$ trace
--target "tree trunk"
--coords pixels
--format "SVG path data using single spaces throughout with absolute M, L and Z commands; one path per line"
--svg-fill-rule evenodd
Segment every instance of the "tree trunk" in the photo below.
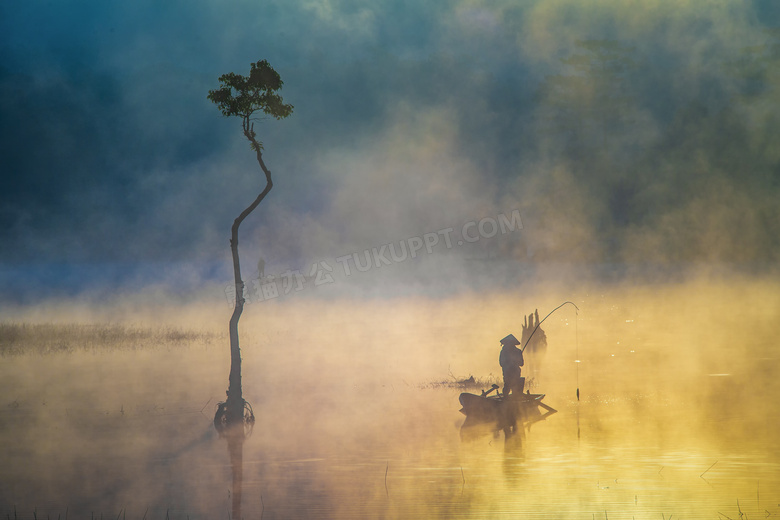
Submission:
M 266 178 L 266 186 L 251 205 L 246 208 L 235 220 L 232 226 L 230 243 L 232 255 L 236 296 L 235 307 L 229 323 L 229 331 L 231 358 L 231 365 L 226 405 L 226 425 L 229 429 L 234 426 L 243 425 L 244 409 L 245 403 L 242 393 L 241 370 L 241 359 L 238 329 L 238 323 L 244 307 L 244 283 L 241 277 L 240 264 L 238 248 L 238 234 L 239 226 L 248 215 L 258 206 L 273 187 L 271 173 L 267 168 L 262 158 L 261 145 L 254 139 L 254 132 L 250 130 L 247 119 L 245 119 L 244 132 L 256 151 L 257 160 Z

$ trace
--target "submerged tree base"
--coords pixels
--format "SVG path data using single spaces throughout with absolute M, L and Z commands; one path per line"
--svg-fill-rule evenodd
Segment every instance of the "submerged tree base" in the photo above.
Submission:
M 242 425 L 244 436 L 247 437 L 251 435 L 255 422 L 255 418 L 251 404 L 242 398 L 243 404 L 243 415 L 235 420 L 230 416 L 228 402 L 222 402 L 218 403 L 216 412 L 213 420 L 215 428 L 221 437 L 226 436 L 229 431 L 231 431 L 233 426 Z

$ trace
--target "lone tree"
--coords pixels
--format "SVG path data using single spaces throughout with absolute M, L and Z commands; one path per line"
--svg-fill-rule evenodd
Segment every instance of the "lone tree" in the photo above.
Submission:
M 241 381 L 241 359 L 239 343 L 238 324 L 244 305 L 244 284 L 241 275 L 238 247 L 238 233 L 239 227 L 246 217 L 262 202 L 273 186 L 271 173 L 266 166 L 262 158 L 263 144 L 255 137 L 254 122 L 264 114 L 279 119 L 287 118 L 293 111 L 293 105 L 285 104 L 278 92 L 284 84 L 279 75 L 265 59 L 252 64 L 249 76 L 244 76 L 233 73 L 224 74 L 219 78 L 220 88 L 209 91 L 207 98 L 217 105 L 224 116 L 239 116 L 242 120 L 243 135 L 248 139 L 266 179 L 266 186 L 257 197 L 233 222 L 230 241 L 234 273 L 235 291 L 235 306 L 229 324 L 229 332 L 231 356 L 231 367 L 226 401 L 218 406 L 214 421 L 216 427 L 220 433 L 233 426 L 243 425 L 246 420 L 251 425 L 255 419 L 247 402 L 243 399 Z

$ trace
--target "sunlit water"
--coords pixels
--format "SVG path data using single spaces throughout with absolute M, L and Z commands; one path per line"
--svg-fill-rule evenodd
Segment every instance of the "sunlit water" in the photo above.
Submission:
M 318 312 L 315 302 L 246 312 L 244 336 L 244 391 L 258 415 L 255 429 L 244 446 L 242 507 L 244 518 L 650 518 L 771 518 L 780 514 L 780 449 L 776 343 L 778 303 L 771 298 L 761 311 L 739 309 L 749 295 L 717 288 L 700 298 L 685 290 L 646 294 L 581 295 L 579 315 L 562 310 L 545 324 L 551 345 L 533 387 L 559 412 L 532 427 L 523 440 L 488 434 L 464 443 L 460 438 L 459 388 L 429 383 L 471 375 L 488 380 L 497 373 L 498 338 L 521 327 L 516 315 L 533 309 L 513 307 L 513 299 L 484 300 L 339 303 Z M 229 518 L 232 479 L 227 447 L 211 426 L 215 403 L 224 396 L 228 370 L 227 341 L 173 348 L 2 358 L 0 501 L 3 517 L 72 518 Z M 672 314 L 664 304 L 671 298 L 679 309 Z M 729 296 L 722 305 L 714 295 Z

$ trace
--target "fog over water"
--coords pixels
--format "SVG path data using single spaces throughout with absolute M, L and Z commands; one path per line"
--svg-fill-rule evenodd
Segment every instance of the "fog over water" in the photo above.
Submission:
M 618 518 L 651 518 L 662 512 L 688 518 L 710 518 L 719 511 L 734 518 L 737 504 L 751 516 L 766 511 L 776 515 L 779 482 L 777 353 L 774 336 L 780 303 L 777 283 L 736 280 L 610 287 L 591 284 L 572 296 L 581 312 L 564 306 L 544 323 L 550 345 L 543 363 L 524 367 L 534 386 L 559 413 L 533 426 L 520 445 L 489 434 L 466 443 L 460 439 L 459 388 L 438 384 L 468 377 L 500 382 L 498 338 L 521 327 L 523 311 L 538 303 L 545 310 L 560 302 L 558 291 L 503 292 L 433 299 L 422 297 L 279 301 L 250 306 L 243 321 L 244 393 L 255 409 L 257 423 L 244 448 L 244 514 L 271 518 L 396 517 L 584 517 L 599 513 Z M 136 327 L 191 327 L 203 336 L 180 343 L 172 339 L 134 349 L 116 345 L 95 345 L 68 353 L 3 356 L 2 379 L 4 454 L 2 500 L 9 512 L 15 503 L 22 512 L 86 514 L 93 510 L 139 517 L 149 508 L 149 517 L 205 517 L 224 514 L 230 503 L 230 470 L 225 446 L 210 426 L 215 402 L 223 399 L 229 360 L 223 321 L 213 307 L 196 302 L 144 315 L 122 303 L 91 312 L 69 305 L 47 308 L 47 322 L 131 324 Z
M 780 515 L 780 355 L 780 203 L 780 4 L 771 0 L 697 1 L 556 0 L 358 3 L 339 0 L 252 3 L 197 0 L 184 5 L 26 2 L 0 5 L 0 516 L 17 517 L 217 518 L 232 515 L 238 488 L 246 518 L 667 518 L 769 518 Z M 266 58 L 285 81 L 281 93 L 295 108 L 291 118 L 255 123 L 275 188 L 240 227 L 240 255 L 247 304 L 239 325 L 245 394 L 257 419 L 239 457 L 211 423 L 218 403 L 224 400 L 230 364 L 228 324 L 235 300 L 229 241 L 230 224 L 261 190 L 262 174 L 235 118 L 223 118 L 205 96 L 225 72 L 247 74 L 250 64 Z M 544 359 L 526 359 L 527 385 L 558 412 L 513 439 L 491 433 L 462 440 L 459 394 L 502 385 L 498 341 L 511 332 L 520 337 L 524 317 L 538 308 L 541 317 L 569 300 L 543 323 L 549 345 Z

